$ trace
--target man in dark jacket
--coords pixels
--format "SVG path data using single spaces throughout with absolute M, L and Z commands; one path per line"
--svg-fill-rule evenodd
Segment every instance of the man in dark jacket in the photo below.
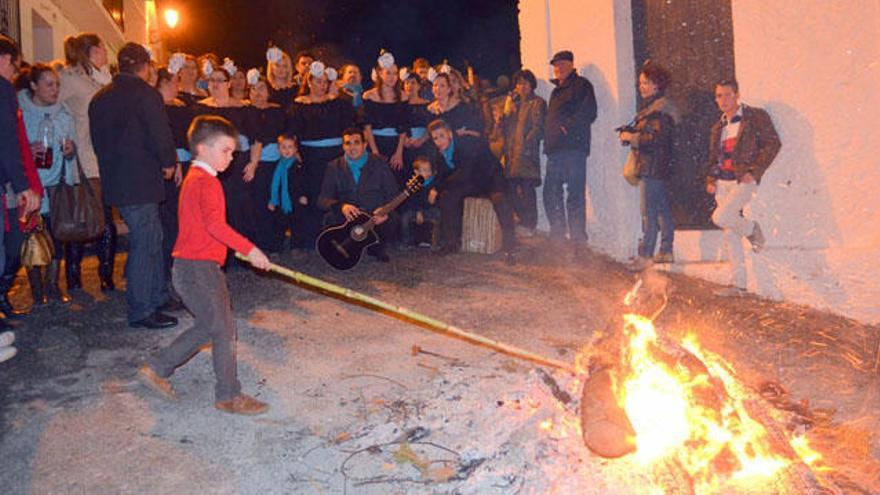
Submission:
M 465 197 L 474 196 L 485 196 L 491 200 L 502 230 L 502 248 L 507 264 L 514 264 L 513 250 L 516 244 L 514 229 L 513 210 L 506 196 L 507 186 L 502 174 L 501 164 L 490 151 L 485 140 L 470 136 L 456 136 L 445 121 L 438 119 L 429 124 L 428 129 L 434 145 L 432 149 L 432 162 L 437 173 L 437 179 L 433 188 L 429 193 L 429 201 L 436 201 L 441 215 L 441 234 L 442 246 L 438 254 L 447 254 L 457 251 L 461 243 L 463 204 Z
M 169 300 L 162 253 L 162 229 L 159 214 L 159 203 L 165 199 L 162 169 L 176 166 L 176 153 L 171 129 L 160 94 L 144 80 L 148 76 L 150 56 L 143 46 L 128 42 L 118 53 L 119 74 L 93 97 L 89 107 L 91 138 L 98 160 L 104 200 L 107 204 L 117 207 L 129 228 L 129 253 L 125 269 L 128 282 L 126 293 L 129 325 L 133 327 L 162 328 L 177 325 L 177 319 L 165 314 L 160 310 Z
M 6 191 L 6 184 L 10 184 L 12 191 L 18 195 L 18 204 L 23 207 L 23 214 L 28 215 L 39 208 L 41 197 L 29 185 L 24 169 L 18 134 L 19 115 L 18 99 L 11 81 L 17 72 L 20 56 L 17 44 L 9 38 L 0 34 L 0 190 Z M 0 224 L 0 275 L 5 267 L 4 228 Z M 5 322 L 5 314 L 0 319 L 0 331 L 10 326 Z M 11 218 L 9 223 L 15 228 L 15 219 Z
M 317 206 L 327 212 L 324 219 L 324 226 L 343 224 L 346 220 L 353 220 L 362 214 L 370 215 L 376 210 L 393 199 L 397 193 L 398 185 L 387 162 L 379 156 L 365 153 L 366 143 L 361 129 L 349 128 L 342 133 L 344 155 L 330 162 L 326 169 Z M 396 213 L 376 217 L 376 231 L 380 239 L 379 243 L 367 249 L 368 254 L 382 262 L 388 262 L 389 258 L 385 247 L 386 243 L 394 237 L 398 218 Z
M 555 79 L 551 80 L 557 87 L 552 91 L 544 127 L 544 151 L 548 158 L 543 195 L 544 204 L 550 227 L 551 239 L 564 240 L 567 228 L 570 240 L 577 244 L 586 243 L 585 212 L 586 158 L 590 152 L 590 127 L 597 117 L 597 106 L 592 84 L 585 78 L 578 75 L 574 69 L 573 54 L 569 51 L 560 51 L 549 61 L 553 66 Z M 563 203 L 563 185 L 567 191 L 567 200 Z
M 741 248 L 741 238 L 747 238 L 756 254 L 763 248 L 765 241 L 760 225 L 755 221 L 744 217 L 741 212 L 754 196 L 764 173 L 774 160 L 781 147 L 781 142 L 769 114 L 762 109 L 744 105 L 739 102 L 738 83 L 734 80 L 725 80 L 715 86 L 715 100 L 722 114 L 721 119 L 711 128 L 707 166 L 707 193 L 715 195 L 717 206 L 712 215 L 713 222 L 724 230 L 725 241 L 728 245 L 731 262 L 731 286 L 715 292 L 719 296 L 735 296 L 744 292 L 746 285 L 746 276 L 744 255 Z

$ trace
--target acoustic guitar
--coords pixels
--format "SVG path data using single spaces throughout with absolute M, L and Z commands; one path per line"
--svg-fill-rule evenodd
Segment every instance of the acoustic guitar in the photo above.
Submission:
M 422 187 L 425 179 L 420 175 L 414 175 L 406 184 L 402 192 L 389 202 L 381 207 L 372 215 L 362 213 L 353 219 L 337 226 L 327 228 L 321 232 L 316 241 L 316 250 L 324 261 L 334 268 L 341 270 L 348 270 L 354 268 L 360 261 L 364 250 L 380 241 L 379 236 L 374 230 L 376 216 L 386 215 L 394 210 L 408 198 L 419 191 Z

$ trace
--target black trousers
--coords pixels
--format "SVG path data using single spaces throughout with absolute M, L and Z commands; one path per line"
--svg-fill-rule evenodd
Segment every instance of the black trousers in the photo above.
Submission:
M 300 186 L 295 188 L 295 193 L 292 198 L 294 210 L 293 215 L 292 245 L 297 248 L 308 249 L 315 249 L 315 241 L 321 229 L 323 219 L 325 212 L 317 207 L 317 202 L 319 197 L 325 171 L 328 163 L 343 154 L 342 146 L 321 147 L 301 146 L 300 150 L 303 160 L 304 171 Z M 300 196 L 306 196 L 309 205 L 302 206 L 299 201 Z
M 237 333 L 225 276 L 218 264 L 212 261 L 176 259 L 173 268 L 173 284 L 184 303 L 194 316 L 195 321 L 193 326 L 182 333 L 167 347 L 159 351 L 149 359 L 149 363 L 159 376 L 167 378 L 179 367 L 196 354 L 203 345 L 211 343 L 213 368 L 216 379 L 215 392 L 215 401 L 227 401 L 236 397 L 240 392 L 241 387 L 237 377 L 237 364 L 236 347 Z
M 504 178 L 499 174 L 481 184 L 468 183 L 445 188 L 438 195 L 437 202 L 441 216 L 441 241 L 444 249 L 457 251 L 461 244 L 463 205 L 465 198 L 473 196 L 487 197 L 492 203 L 502 230 L 502 249 L 509 252 L 514 249 L 516 245 L 514 230 L 513 210 L 507 196 L 507 186 Z
M 508 182 L 511 202 L 514 210 L 519 218 L 521 226 L 530 229 L 534 229 L 537 225 L 537 200 L 536 189 L 540 183 L 539 179 L 520 178 L 507 178 Z
M 253 181 L 251 191 L 256 218 L 254 220 L 256 230 L 253 241 L 260 249 L 267 253 L 280 253 L 283 249 L 285 233 L 288 228 L 292 228 L 292 216 L 282 212 L 280 206 L 274 211 L 268 210 L 268 205 L 271 198 L 271 188 L 273 176 L 278 162 L 260 162 Z M 289 192 L 295 205 L 297 198 L 293 198 L 293 193 Z M 288 174 L 293 174 L 293 167 Z M 292 182 L 290 175 L 288 183 Z

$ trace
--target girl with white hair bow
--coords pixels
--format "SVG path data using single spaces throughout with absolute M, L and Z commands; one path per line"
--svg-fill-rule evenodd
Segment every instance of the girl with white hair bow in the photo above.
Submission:
M 404 164 L 403 154 L 408 121 L 405 103 L 403 103 L 399 72 L 393 54 L 383 51 L 377 60 L 373 73 L 374 87 L 364 93 L 363 113 L 365 137 L 370 151 L 388 161 L 399 183 L 403 184 L 409 175 Z
M 297 139 L 302 162 L 295 181 L 293 222 L 297 227 L 293 232 L 292 244 L 294 248 L 314 249 L 315 241 L 321 227 L 323 213 L 317 206 L 317 201 L 328 162 L 342 155 L 342 134 L 344 130 L 355 125 L 355 110 L 350 102 L 336 97 L 331 90 L 338 75 L 335 69 L 326 67 L 320 60 L 311 62 L 300 92 L 291 109 L 288 129 Z

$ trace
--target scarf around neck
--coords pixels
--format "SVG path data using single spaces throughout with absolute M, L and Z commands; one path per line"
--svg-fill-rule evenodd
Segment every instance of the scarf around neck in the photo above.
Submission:
M 269 204 L 276 207 L 280 205 L 283 213 L 288 214 L 293 212 L 292 200 L 290 196 L 289 183 L 289 171 L 296 161 L 294 156 L 289 158 L 281 158 L 277 164 L 272 178 L 270 200 Z
M 355 185 L 359 184 L 359 180 L 361 175 L 362 170 L 368 159 L 368 155 L 365 151 L 360 158 L 356 160 L 352 160 L 345 154 L 345 160 L 348 165 L 354 179 Z

